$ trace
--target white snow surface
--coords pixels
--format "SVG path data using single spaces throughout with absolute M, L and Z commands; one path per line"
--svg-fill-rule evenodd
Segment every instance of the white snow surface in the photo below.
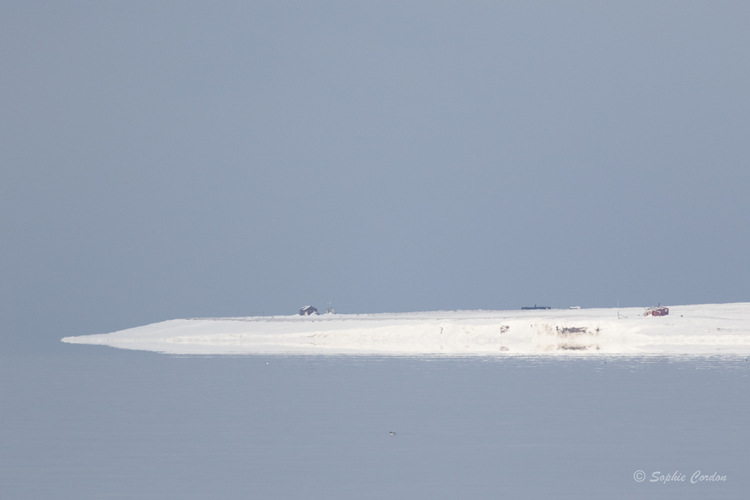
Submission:
M 671 306 L 669 315 L 662 317 L 643 317 L 644 308 L 604 309 L 484 311 L 448 311 L 381 314 L 328 314 L 317 316 L 286 316 L 176 319 L 111 333 L 63 338 L 66 343 L 105 345 L 119 348 L 194 355 L 239 354 L 294 354 L 317 355 L 472 356 L 547 355 L 566 356 L 617 355 L 706 355 L 750 353 L 750 303 Z

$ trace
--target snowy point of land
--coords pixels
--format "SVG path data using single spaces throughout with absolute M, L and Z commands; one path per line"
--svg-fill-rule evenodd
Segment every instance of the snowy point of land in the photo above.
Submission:
M 62 338 L 65 343 L 104 345 L 127 349 L 154 351 L 173 354 L 259 354 L 439 356 L 580 355 L 705 355 L 750 353 L 750 303 L 671 306 L 668 315 L 659 317 L 644 316 L 644 308 L 505 311 L 450 311 L 380 314 L 338 314 L 253 317 L 176 319 L 112 333 Z

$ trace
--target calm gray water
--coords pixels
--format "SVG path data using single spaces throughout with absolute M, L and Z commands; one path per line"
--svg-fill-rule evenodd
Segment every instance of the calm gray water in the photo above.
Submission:
M 742 498 L 750 491 L 749 362 L 739 358 L 667 359 L 452 359 L 279 357 L 173 357 L 151 353 L 68 345 L 44 354 L 7 354 L 0 356 L 0 483 L 4 498 L 44 499 L 158 498 L 375 499 L 405 498 L 444 499 L 467 498 Z M 690 477 L 696 470 L 728 476 L 726 482 L 690 484 Z M 653 471 L 675 472 L 688 475 L 684 482 L 650 483 Z M 636 469 L 648 475 L 642 484 L 633 480 Z

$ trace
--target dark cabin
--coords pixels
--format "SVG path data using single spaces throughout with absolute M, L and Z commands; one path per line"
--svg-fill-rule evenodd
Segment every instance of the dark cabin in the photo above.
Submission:
M 304 307 L 299 310 L 299 314 L 303 316 L 316 315 L 318 315 L 318 310 L 314 307 L 309 305 Z

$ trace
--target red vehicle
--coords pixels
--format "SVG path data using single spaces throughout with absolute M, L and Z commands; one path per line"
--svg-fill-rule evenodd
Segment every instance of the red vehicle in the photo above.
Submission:
M 648 307 L 644 312 L 644 316 L 665 316 L 669 314 L 669 308 L 664 306 Z

